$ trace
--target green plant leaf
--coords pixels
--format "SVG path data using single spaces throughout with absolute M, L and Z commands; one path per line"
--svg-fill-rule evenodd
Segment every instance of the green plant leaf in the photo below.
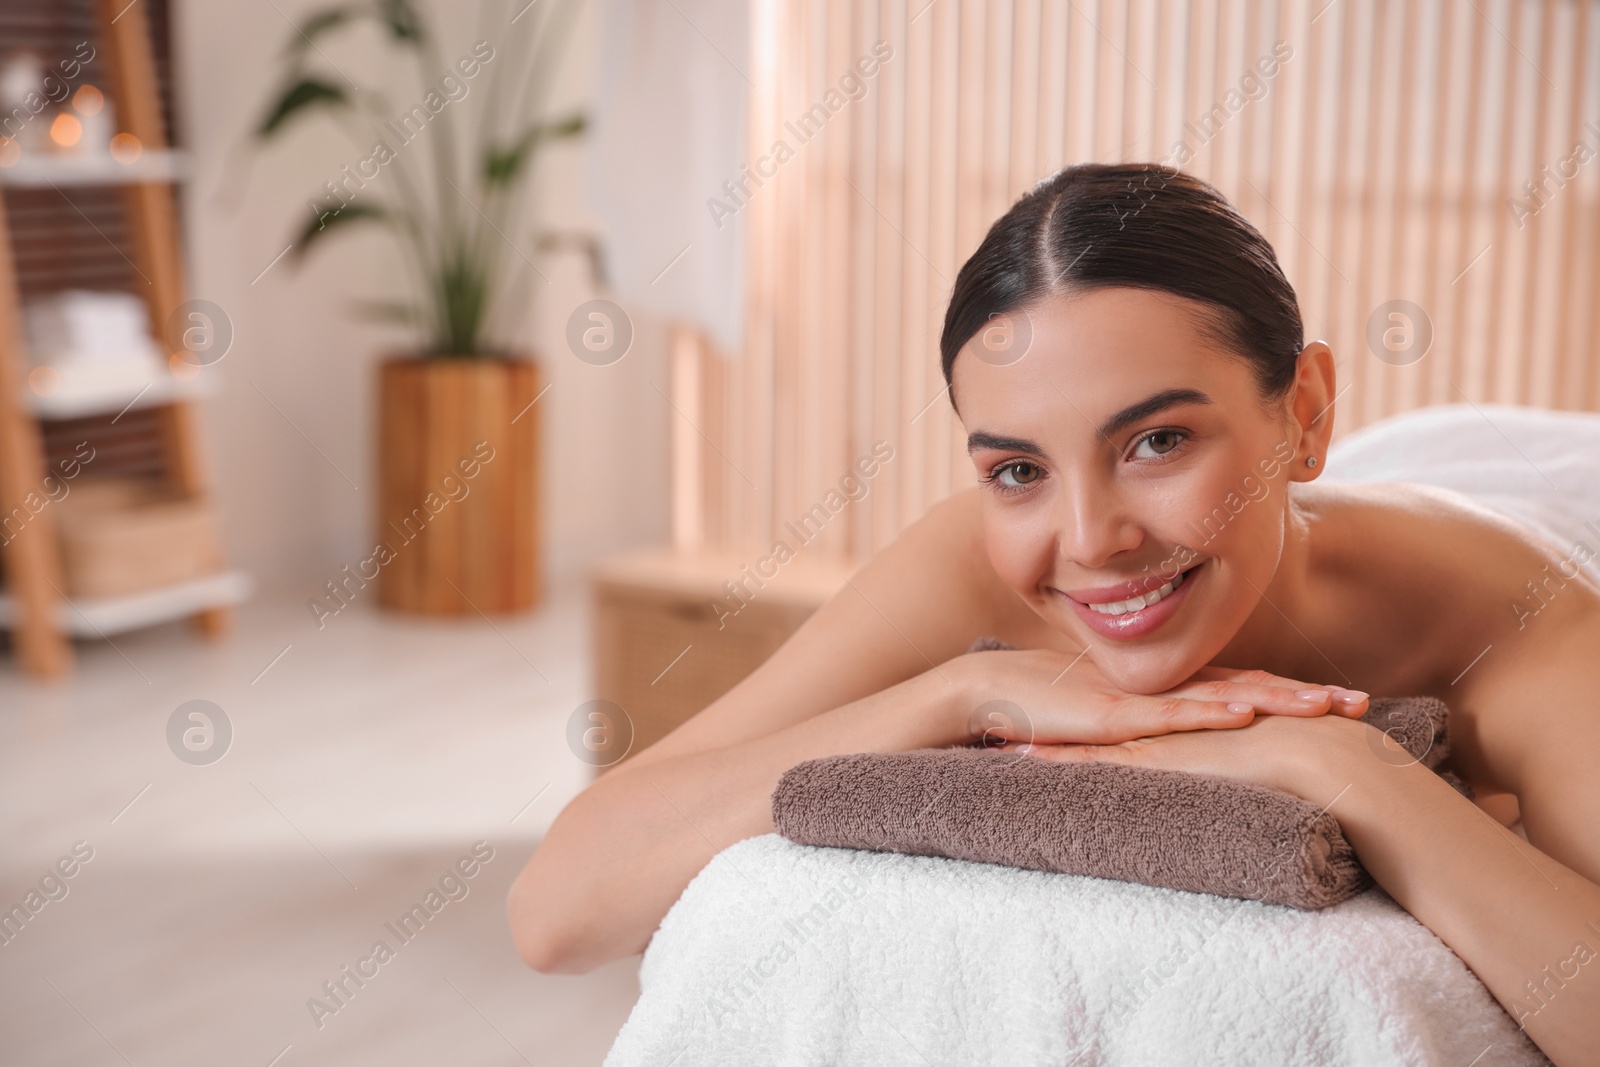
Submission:
M 439 314 L 432 346 L 435 354 L 468 356 L 485 352 L 485 330 L 493 289 L 489 265 L 462 245 L 444 254 L 436 265 L 432 280 L 434 306 Z
M 275 134 L 293 117 L 315 107 L 346 107 L 351 101 L 342 87 L 311 77 L 303 77 L 286 88 L 257 130 L 257 136 L 264 139 Z
M 378 0 L 376 5 L 379 15 L 395 39 L 414 45 L 420 44 L 423 38 L 423 24 L 420 16 L 412 4 L 410 0 Z
M 545 140 L 557 140 L 577 136 L 585 132 L 587 128 L 587 116 L 581 112 L 576 112 L 563 119 L 546 124 Z
M 297 261 L 303 258 L 312 244 L 319 241 L 336 228 L 342 228 L 359 221 L 382 221 L 392 223 L 398 218 L 380 205 L 361 203 L 351 203 L 311 220 L 300 234 L 294 245 L 294 257 Z
M 363 15 L 363 9 L 356 5 L 344 5 L 323 10 L 314 14 L 299 25 L 286 50 L 292 58 L 303 56 L 305 52 L 313 47 L 317 38 Z
M 486 150 L 483 163 L 483 179 L 485 186 L 492 188 L 509 186 L 517 180 L 534 152 L 543 142 L 563 139 L 580 135 L 586 128 L 586 117 L 580 112 L 561 120 L 536 123 L 508 146 L 492 145 Z

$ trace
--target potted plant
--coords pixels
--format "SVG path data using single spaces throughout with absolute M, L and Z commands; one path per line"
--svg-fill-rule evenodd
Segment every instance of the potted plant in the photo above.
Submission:
M 570 31 L 574 6 L 489 4 L 478 23 L 494 33 L 449 55 L 411 0 L 372 0 L 329 7 L 308 17 L 287 38 L 284 79 L 254 133 L 262 142 L 277 138 L 303 118 L 318 113 L 336 120 L 356 151 L 316 194 L 291 254 L 298 260 L 334 232 L 362 223 L 385 227 L 396 240 L 408 278 L 408 298 L 361 301 L 360 311 L 414 330 L 415 348 L 385 357 L 378 370 L 379 486 L 377 544 L 358 569 L 363 580 L 378 579 L 381 603 L 390 608 L 438 614 L 494 613 L 525 609 L 540 599 L 536 400 L 542 387 L 537 361 L 505 343 L 504 316 L 527 305 L 510 297 L 530 286 L 537 268 L 517 240 L 519 218 L 537 153 L 546 144 L 583 132 L 582 114 L 547 118 L 544 105 L 555 55 Z M 398 101 L 350 81 L 323 51 L 339 30 L 359 23 L 375 27 L 390 47 L 409 55 L 419 79 L 414 92 Z

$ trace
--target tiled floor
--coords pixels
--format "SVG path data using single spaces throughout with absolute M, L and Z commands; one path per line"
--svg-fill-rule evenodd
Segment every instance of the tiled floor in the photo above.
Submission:
M 566 717 L 588 697 L 587 612 L 580 587 L 556 590 L 543 610 L 514 620 L 439 622 L 386 615 L 359 601 L 319 628 L 304 603 L 269 596 L 243 608 L 230 638 L 209 644 L 174 625 L 82 646 L 71 683 L 47 686 L 20 678 L 8 657 L 0 666 L 0 909 L 17 905 L 80 840 L 94 852 L 0 951 L 0 1062 L 35 1065 L 217 1065 L 598 1064 L 637 997 L 636 957 L 579 978 L 541 976 L 522 967 L 510 945 L 502 907 L 506 888 L 557 811 L 587 780 L 587 769 L 565 747 Z M 199 698 L 220 707 L 234 730 L 225 757 L 206 765 L 186 764 L 168 747 L 168 720 L 180 705 Z M 404 943 L 386 928 L 435 887 L 445 870 L 482 840 L 494 856 L 450 895 L 421 930 Z M 380 939 L 394 951 L 360 986 L 348 978 L 337 1002 L 322 987 L 371 954 Z

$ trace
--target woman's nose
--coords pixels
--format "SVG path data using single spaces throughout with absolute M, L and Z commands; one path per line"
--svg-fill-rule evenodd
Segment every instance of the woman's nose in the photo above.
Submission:
M 1125 503 L 1114 489 L 1087 476 L 1065 478 L 1066 488 L 1060 495 L 1056 524 L 1061 552 L 1075 563 L 1089 569 L 1105 566 L 1118 554 L 1137 547 L 1143 535 L 1140 527 L 1127 512 Z

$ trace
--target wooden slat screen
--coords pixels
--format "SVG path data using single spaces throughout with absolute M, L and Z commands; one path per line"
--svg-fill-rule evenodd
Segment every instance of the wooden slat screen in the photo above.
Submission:
M 1414 406 L 1469 400 L 1600 411 L 1600 5 L 1593 0 L 1015 0 L 765 0 L 756 5 L 752 46 L 751 167 L 781 138 L 795 153 L 751 189 L 749 330 L 744 351 L 721 356 L 690 337 L 677 346 L 675 398 L 694 428 L 676 438 L 675 530 L 679 546 L 765 551 L 882 439 L 897 453 L 861 500 L 840 510 L 809 549 L 859 561 L 948 493 L 973 481 L 938 369 L 937 337 L 954 273 L 994 220 L 1035 181 L 1074 161 L 1178 160 L 1173 147 L 1185 139 L 1193 153 L 1183 167 L 1217 184 L 1272 241 L 1300 296 L 1309 338 L 1328 339 L 1340 360 L 1339 434 Z M 1378 360 L 1366 343 L 1368 316 L 1389 299 L 1409 299 L 1426 310 L 1434 331 L 1430 353 L 1405 367 Z M 804 144 L 792 128 L 881 39 L 894 55 Z M 1270 78 L 1255 65 L 1278 52 Z
M 75 55 L 79 45 L 87 41 L 95 50 L 95 58 L 85 66 L 75 85 L 86 81 L 109 91 L 109 68 L 93 0 L 6 0 L 0 7 L 0 56 L 14 52 L 31 52 L 48 67 Z M 141 0 L 150 26 L 158 81 L 158 92 L 170 143 L 181 144 L 173 110 L 171 36 L 171 12 L 168 0 Z
M 128 258 L 134 253 L 126 224 L 123 191 L 115 186 L 74 186 L 4 189 L 19 285 L 24 299 L 70 288 L 122 290 L 139 293 L 143 285 Z M 104 90 L 115 108 L 108 51 L 95 12 L 94 0 L 7 0 L 0 4 L 0 59 L 15 53 L 32 53 L 48 71 L 77 55 L 84 44 L 93 49 L 92 58 L 82 66 L 71 88 L 90 83 Z M 162 112 L 173 144 L 181 143 L 174 119 L 171 89 L 170 16 L 168 0 L 141 0 L 151 27 Z M 31 121 L 47 124 L 51 113 L 47 111 Z

